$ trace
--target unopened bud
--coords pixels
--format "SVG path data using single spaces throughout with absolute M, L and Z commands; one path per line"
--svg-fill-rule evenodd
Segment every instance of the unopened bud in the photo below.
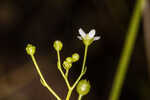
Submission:
M 57 40 L 56 40 L 53 45 L 56 51 L 60 51 L 62 49 L 63 45 L 61 41 Z
M 72 63 L 72 58 L 71 57 L 67 57 L 66 60 L 67 62 Z
M 78 53 L 74 53 L 72 56 L 72 61 L 74 62 L 78 61 L 80 57 Z
M 64 69 L 68 70 L 72 67 L 72 63 L 70 63 L 66 61 L 64 61 L 63 64 Z
M 36 50 L 36 47 L 31 44 L 28 44 L 26 47 L 26 51 L 28 55 L 34 55 Z

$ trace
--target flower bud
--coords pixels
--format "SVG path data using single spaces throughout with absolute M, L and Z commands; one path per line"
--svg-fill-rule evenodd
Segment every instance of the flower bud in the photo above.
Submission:
M 87 92 L 89 92 L 91 87 L 89 81 L 88 81 L 85 79 L 80 81 L 79 82 L 76 89 L 79 95 L 85 95 L 89 93 Z
M 72 61 L 74 62 L 78 61 L 80 57 L 78 53 L 74 53 L 72 56 Z
M 67 62 L 72 63 L 72 58 L 71 57 L 67 57 L 66 60 Z
M 63 64 L 64 69 L 68 70 L 72 67 L 72 63 L 70 63 L 66 61 L 64 61 Z
M 57 40 L 56 40 L 53 45 L 56 51 L 60 51 L 62 49 L 63 45 L 61 41 Z
M 31 44 L 28 44 L 26 47 L 26 51 L 28 55 L 34 55 L 36 50 L 36 47 Z

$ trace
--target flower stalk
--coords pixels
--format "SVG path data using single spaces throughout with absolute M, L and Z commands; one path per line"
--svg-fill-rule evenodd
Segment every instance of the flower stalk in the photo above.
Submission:
M 78 98 L 78 100 L 82 100 L 83 95 L 79 95 Z
M 53 96 L 57 98 L 57 100 L 61 100 L 61 99 L 55 92 L 47 83 L 42 74 L 39 67 L 38 66 L 38 65 L 34 56 L 35 50 L 36 52 L 36 47 L 30 44 L 28 44 L 26 48 L 26 50 L 28 54 L 28 56 L 29 54 L 32 60 L 39 75 L 40 79 L 42 85 L 47 88 L 52 95 L 55 95 Z

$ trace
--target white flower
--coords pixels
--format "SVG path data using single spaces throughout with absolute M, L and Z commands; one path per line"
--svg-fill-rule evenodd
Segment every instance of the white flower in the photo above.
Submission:
M 100 36 L 95 36 L 96 30 L 95 29 L 93 29 L 87 34 L 82 30 L 82 28 L 79 29 L 79 34 L 80 34 L 80 36 L 77 36 L 78 39 L 83 40 L 83 42 L 85 45 L 90 45 L 92 42 L 100 39 Z M 94 37 L 95 36 L 95 37 Z

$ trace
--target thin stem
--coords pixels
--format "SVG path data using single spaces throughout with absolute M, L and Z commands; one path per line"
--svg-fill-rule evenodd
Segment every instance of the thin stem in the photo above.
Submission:
M 65 75 L 65 77 L 69 78 L 68 77 L 69 70 L 66 70 Z
M 59 66 L 58 68 L 61 73 L 61 74 L 63 77 L 67 85 L 68 89 L 71 87 L 69 82 L 67 78 L 62 70 L 60 58 L 60 54 L 58 50 L 57 53 L 57 54 Z
M 86 60 L 87 54 L 88 46 L 85 46 L 84 58 L 81 72 L 79 76 L 75 82 L 70 88 L 69 86 L 69 90 L 67 95 L 66 100 L 69 100 L 72 93 L 72 92 L 76 86 L 77 84 L 85 73 L 84 74 Z M 79 96 L 79 100 L 81 100 L 82 96 Z
M 69 100 L 73 90 L 72 88 L 69 88 L 67 95 L 66 100 Z
M 72 87 L 74 89 L 75 88 L 77 84 L 80 80 L 84 74 L 83 72 L 84 72 L 86 60 L 87 56 L 88 47 L 89 46 L 85 45 L 84 58 L 82 66 L 82 68 L 81 72 L 79 76 L 75 82 Z
M 75 82 L 72 87 L 72 89 L 74 89 L 84 74 L 81 73 L 80 75 Z
M 141 4 L 145 1 L 143 0 L 137 0 L 137 1 L 134 11 L 129 27 L 129 30 L 128 30 L 124 46 L 123 51 L 121 55 L 120 61 L 119 62 L 117 71 L 116 75 L 114 79 L 114 83 L 113 83 L 111 92 L 110 93 L 109 100 L 119 100 L 119 98 L 123 84 L 125 77 L 128 67 L 129 62 L 131 57 L 131 52 L 132 54 L 133 49 L 136 39 L 138 31 L 139 24 L 141 16 L 141 12 L 142 8 L 141 8 L 143 4 Z
M 47 83 L 44 78 L 39 68 L 35 58 L 34 55 L 31 55 L 32 60 L 39 75 L 42 81 L 44 82 L 45 86 L 45 88 L 46 86 L 50 93 L 51 93 L 58 99 L 56 100 L 61 100 L 61 99 L 55 92 Z
M 83 95 L 79 95 L 78 98 L 78 100 L 82 100 Z
M 84 59 L 83 61 L 81 73 L 84 71 L 86 61 L 88 48 L 88 45 L 85 45 L 85 46 Z

